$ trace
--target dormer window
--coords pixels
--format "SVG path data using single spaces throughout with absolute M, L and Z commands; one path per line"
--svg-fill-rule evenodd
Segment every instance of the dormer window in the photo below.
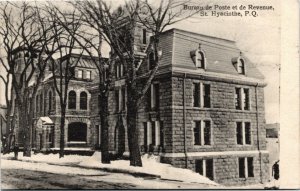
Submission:
M 239 60 L 238 58 L 237 66 L 237 70 L 239 74 L 245 74 L 245 63 L 243 59 L 241 57 Z
M 206 67 L 206 61 L 205 54 L 201 47 L 201 45 L 200 43 L 198 49 L 190 52 L 190 55 L 196 67 L 199 68 L 205 69 Z
M 77 77 L 77 78 L 82 79 L 83 77 L 83 71 L 82 70 L 78 70 Z
M 245 61 L 243 57 L 242 56 L 242 52 L 240 52 L 240 56 L 238 57 L 236 57 L 232 58 L 232 62 L 238 74 L 246 75 L 244 74 L 246 74 L 246 70 Z
M 91 80 L 91 71 L 86 71 L 86 79 Z
M 204 68 L 205 60 L 204 53 L 202 51 L 198 50 L 196 54 L 196 67 L 199 68 Z

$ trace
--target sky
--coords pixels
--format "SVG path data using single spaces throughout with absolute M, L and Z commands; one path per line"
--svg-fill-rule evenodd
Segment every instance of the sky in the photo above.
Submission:
M 247 7 L 250 5 L 273 6 L 275 10 L 267 11 L 257 10 L 258 17 L 246 16 L 241 17 L 235 16 L 214 17 L 209 15 L 204 17 L 199 14 L 196 14 L 192 17 L 177 23 L 167 28 L 177 28 L 193 32 L 227 39 L 235 41 L 238 47 L 257 67 L 265 77 L 265 81 L 269 84 L 265 88 L 265 107 L 266 123 L 272 123 L 279 122 L 279 83 L 280 77 L 279 73 L 280 59 L 280 4 L 279 0 L 245 0 L 241 1 L 225 0 L 205 0 L 201 1 L 191 0 L 186 4 L 201 6 L 209 5 L 213 6 L 218 5 L 227 5 L 232 6 L 237 5 L 239 8 L 242 4 Z M 4 103 L 4 92 L 0 90 L 0 103 Z M 114 1 L 113 6 L 125 3 L 122 1 Z M 109 51 L 107 44 L 103 51 L 107 54 Z M 1 83 L 0 85 L 2 90 L 3 90 L 3 84 Z

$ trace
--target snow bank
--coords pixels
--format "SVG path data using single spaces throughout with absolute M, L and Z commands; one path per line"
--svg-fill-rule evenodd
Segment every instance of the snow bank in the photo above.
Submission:
M 142 173 L 151 174 L 159 176 L 163 179 L 174 180 L 185 182 L 196 183 L 215 185 L 219 185 L 218 184 L 205 177 L 204 177 L 199 174 L 187 169 L 177 168 L 172 166 L 168 164 L 159 163 L 159 158 L 156 156 L 152 156 L 147 154 L 142 156 L 143 167 L 134 167 L 130 166 L 129 160 L 122 160 L 112 161 L 111 164 L 104 164 L 100 163 L 101 159 L 101 153 L 96 151 L 93 156 L 82 162 L 78 165 L 81 166 L 99 168 L 105 168 L 112 169 L 121 170 L 133 173 Z
M 66 155 L 60 159 L 58 154 L 34 154 L 30 157 L 23 157 L 21 151 L 19 154 L 18 160 L 30 162 L 41 162 L 51 164 L 74 164 L 80 167 L 84 167 L 115 170 L 126 173 L 141 173 L 154 175 L 160 177 L 161 179 L 174 180 L 180 181 L 184 183 L 198 183 L 212 185 L 218 185 L 218 184 L 205 177 L 201 176 L 200 174 L 196 173 L 191 170 L 179 168 L 174 167 L 168 164 L 164 164 L 159 162 L 159 157 L 146 154 L 142 156 L 143 167 L 131 167 L 128 160 L 121 160 L 111 161 L 111 164 L 101 164 L 101 152 L 95 152 L 93 156 Z M 2 155 L 1 158 L 6 159 L 10 159 L 14 157 L 13 153 L 5 155 Z
M 63 158 L 59 158 L 59 155 L 57 154 L 40 154 L 42 153 L 34 154 L 32 153 L 31 157 L 24 157 L 21 151 L 18 155 L 18 160 L 26 161 L 31 162 L 41 162 L 57 164 L 74 164 L 79 163 L 90 158 L 90 156 L 69 155 L 65 155 Z M 1 158 L 6 159 L 11 159 L 15 156 L 14 155 L 13 153 L 9 153 L 11 154 L 1 155 Z

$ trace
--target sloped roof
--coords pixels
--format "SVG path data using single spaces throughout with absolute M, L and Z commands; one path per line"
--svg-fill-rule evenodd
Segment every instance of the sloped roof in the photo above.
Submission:
M 171 29 L 164 32 L 163 35 L 168 35 L 173 34 L 172 59 L 172 66 L 192 69 L 196 69 L 195 65 L 190 55 L 190 51 L 196 50 L 199 46 L 199 42 L 201 45 L 201 50 L 203 50 L 205 54 L 206 62 L 206 70 L 204 71 L 240 76 L 233 64 L 232 59 L 240 56 L 240 51 L 236 45 L 234 41 L 199 34 L 186 31 L 179 29 Z M 243 55 L 242 57 L 245 62 L 245 68 L 246 72 L 245 76 L 248 77 L 260 79 L 264 79 L 264 76 L 262 74 L 248 58 Z M 162 45 L 162 49 L 164 52 L 164 45 Z
M 54 124 L 52 120 L 48 117 L 40 117 L 39 120 L 41 120 L 43 125 L 50 125 Z

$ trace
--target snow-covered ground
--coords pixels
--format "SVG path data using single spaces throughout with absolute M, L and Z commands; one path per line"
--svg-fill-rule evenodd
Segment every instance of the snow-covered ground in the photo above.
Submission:
M 51 154 L 47 155 L 41 154 L 33 154 L 31 158 L 23 157 L 21 153 L 19 153 L 18 161 L 4 159 L 13 159 L 13 154 L 5 155 L 1 157 L 1 169 L 23 169 L 35 171 L 40 171 L 52 173 L 67 174 L 75 174 L 79 176 L 89 176 L 103 173 L 102 169 L 106 169 L 116 170 L 125 173 L 114 173 L 115 178 L 111 178 L 110 181 L 116 180 L 116 182 L 132 183 L 133 180 L 137 184 L 139 188 L 178 188 L 178 184 L 182 188 L 191 188 L 222 187 L 222 186 L 190 170 L 172 167 L 171 165 L 159 163 L 157 157 L 146 155 L 142 156 L 143 167 L 131 167 L 128 160 L 122 160 L 112 161 L 111 164 L 104 164 L 100 163 L 101 159 L 101 153 L 95 152 L 94 156 L 89 156 L 67 155 L 63 158 L 59 159 L 58 154 Z M 153 184 L 153 180 L 147 180 L 147 178 L 136 178 L 127 174 L 134 174 L 139 173 L 158 176 L 155 181 L 156 184 Z M 93 179 L 94 176 L 89 177 Z M 60 165 L 55 167 L 54 165 Z

